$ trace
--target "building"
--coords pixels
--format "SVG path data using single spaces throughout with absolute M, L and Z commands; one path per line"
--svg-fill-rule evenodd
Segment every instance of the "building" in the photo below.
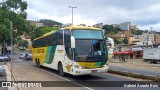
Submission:
M 130 37 L 128 35 L 128 31 L 120 31 L 120 37 L 121 35 L 120 41 L 123 41 L 124 39 Z
M 40 27 L 45 25 L 42 23 L 37 22 L 36 25 L 36 27 Z
M 102 29 L 103 27 L 103 23 L 99 23 L 95 24 L 91 27 L 100 28 Z
M 118 24 L 111 24 L 114 28 L 116 27 L 120 27 L 119 26 Z
M 155 35 L 151 33 L 145 32 L 147 33 L 144 33 L 141 35 L 130 36 L 128 40 L 129 42 L 129 44 L 134 44 L 140 46 L 147 46 L 154 45 L 156 43 L 155 40 Z M 157 40 L 160 40 L 160 35 L 157 35 L 156 41 L 159 42 L 160 42 L 160 41 Z
M 154 38 L 155 39 L 155 43 L 156 45 L 160 45 L 160 32 L 156 32 Z
M 86 26 L 86 24 L 79 24 L 81 25 L 77 25 L 80 26 Z
M 119 29 L 120 27 L 121 31 L 120 32 L 121 36 L 121 40 L 124 40 L 124 38 L 130 39 L 129 38 L 131 35 L 131 22 L 123 22 L 125 23 L 120 23 L 118 26 Z
M 123 22 L 125 23 L 121 23 L 120 22 L 119 27 L 123 32 L 123 30 L 128 31 L 131 29 L 131 22 Z

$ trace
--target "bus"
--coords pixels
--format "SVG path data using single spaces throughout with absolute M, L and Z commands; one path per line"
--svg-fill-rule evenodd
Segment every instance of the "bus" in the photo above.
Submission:
M 108 56 L 106 44 L 106 40 L 104 36 L 103 31 L 102 29 L 89 27 L 83 26 L 71 26 L 63 28 L 62 29 L 50 32 L 40 37 L 33 40 L 33 44 L 32 53 L 33 58 L 32 60 L 35 65 L 39 67 L 44 66 L 42 67 L 47 67 L 56 70 L 58 70 L 60 75 L 65 76 L 63 75 L 67 73 L 73 75 L 85 75 L 95 73 L 106 73 L 108 70 Z

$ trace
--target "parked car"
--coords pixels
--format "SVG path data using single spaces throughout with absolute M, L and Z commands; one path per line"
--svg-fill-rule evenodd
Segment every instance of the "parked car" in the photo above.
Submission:
M 9 54 L 5 55 L 7 56 L 9 61 L 11 60 L 11 56 Z
M 0 66 L 0 75 L 3 76 L 1 75 L 6 75 L 6 74 L 5 70 L 3 66 Z
M 0 60 L 1 62 L 5 61 L 9 61 L 9 58 L 6 56 L 2 54 L 0 54 Z
M 25 54 L 25 60 L 32 60 L 32 54 Z
M 25 57 L 26 53 L 20 53 L 20 59 L 25 59 Z

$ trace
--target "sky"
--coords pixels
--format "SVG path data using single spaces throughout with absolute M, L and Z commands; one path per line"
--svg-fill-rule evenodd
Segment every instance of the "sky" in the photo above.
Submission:
M 125 22 L 131 22 L 132 25 L 137 25 L 138 28 L 145 30 L 149 29 L 150 31 L 150 27 L 154 27 L 153 30 L 160 31 L 160 0 L 23 0 L 28 2 L 28 9 L 26 10 L 28 14 L 27 19 L 30 20 L 50 19 L 53 20 L 60 22 L 64 24 L 71 23 L 72 21 L 72 10 L 67 6 L 73 6 L 78 7 L 73 10 L 74 14 L 73 12 L 74 22 L 73 20 L 74 25 L 77 25 L 83 23 L 83 24 L 92 25 L 97 23 L 110 24 L 117 24 Z

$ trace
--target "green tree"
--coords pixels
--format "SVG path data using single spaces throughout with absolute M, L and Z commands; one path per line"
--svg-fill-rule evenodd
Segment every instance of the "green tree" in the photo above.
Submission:
M 127 38 L 123 38 L 125 39 L 120 43 L 124 44 L 128 44 L 128 39 Z
M 112 34 L 113 35 L 119 32 L 120 30 L 121 29 L 117 27 L 113 27 L 113 25 L 104 25 L 103 28 L 106 32 L 105 34 Z
M 39 22 L 44 24 L 46 26 L 57 26 L 61 27 L 63 24 L 59 22 L 47 19 L 43 19 L 39 20 Z
M 3 44 L 7 43 L 10 44 L 10 21 L 14 22 L 13 23 L 13 30 L 17 30 L 17 33 L 14 33 L 13 38 L 14 36 L 14 39 L 23 34 L 24 33 L 22 32 L 27 30 L 26 21 L 25 19 L 27 18 L 27 13 L 25 11 L 27 8 L 27 3 L 26 1 L 18 0 L 4 0 L 4 1 L 0 7 L 0 33 L 1 37 L 0 38 L 0 42 L 3 42 Z
M 20 39 L 22 40 L 19 40 L 18 46 L 21 47 L 19 46 L 26 47 L 28 46 L 28 41 L 26 40 Z
M 143 33 L 143 31 L 141 30 L 137 30 L 133 33 L 136 35 L 142 35 Z
M 55 29 L 55 27 L 51 27 L 43 26 L 44 27 L 39 27 L 34 29 L 34 32 L 30 33 L 29 36 L 31 36 L 31 40 L 33 41 L 33 39 L 37 38 L 45 34 L 54 30 L 58 30 L 61 29 L 56 27 Z

